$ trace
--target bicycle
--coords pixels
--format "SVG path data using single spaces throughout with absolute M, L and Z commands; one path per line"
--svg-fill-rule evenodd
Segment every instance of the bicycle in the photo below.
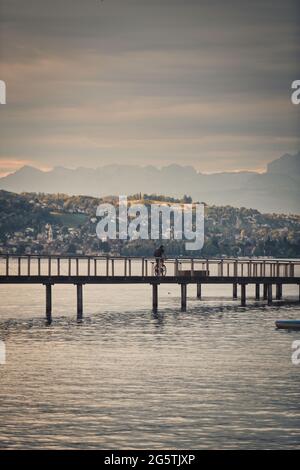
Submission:
M 165 265 L 163 260 L 159 260 L 156 264 L 154 270 L 155 276 L 166 276 L 167 272 L 167 270 L 166 265 Z

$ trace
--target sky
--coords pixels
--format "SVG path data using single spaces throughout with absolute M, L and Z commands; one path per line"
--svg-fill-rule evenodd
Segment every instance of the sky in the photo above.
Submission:
M 0 79 L 5 80 L 7 88 L 7 105 L 0 105 L 0 175 L 5 175 L 27 164 L 43 169 L 59 166 L 74 168 L 83 166 L 94 168 L 112 163 L 163 166 L 170 164 L 191 165 L 203 173 L 249 169 L 263 171 L 267 163 L 286 153 L 297 153 L 300 149 L 300 107 L 291 104 L 291 83 L 300 78 L 300 0 L 159 0 L 5 0 L 0 0 Z

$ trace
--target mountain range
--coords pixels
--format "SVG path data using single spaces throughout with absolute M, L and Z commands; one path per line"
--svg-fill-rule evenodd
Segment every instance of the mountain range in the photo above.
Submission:
M 108 195 L 134 194 L 140 192 L 150 194 L 163 194 L 174 197 L 181 197 L 185 194 L 192 196 L 193 200 L 216 205 L 227 205 L 257 209 L 263 212 L 286 213 L 300 214 L 300 152 L 294 155 L 286 154 L 268 164 L 265 174 L 248 171 L 205 174 L 198 172 L 191 166 L 182 166 L 173 164 L 160 169 L 153 166 L 118 165 L 118 164 L 104 166 L 95 169 L 80 167 L 76 169 L 70 169 L 59 166 L 50 171 L 43 171 L 30 166 L 24 166 L 15 172 L 4 177 L 0 178 L 0 189 L 19 193 L 27 192 L 62 193 L 73 195 L 88 195 L 98 197 Z

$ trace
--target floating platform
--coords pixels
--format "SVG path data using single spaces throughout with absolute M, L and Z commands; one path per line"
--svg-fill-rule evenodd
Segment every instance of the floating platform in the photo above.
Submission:
M 296 330 L 294 329 L 300 330 L 300 320 L 277 320 L 275 323 L 277 328 L 280 329 L 291 329 Z

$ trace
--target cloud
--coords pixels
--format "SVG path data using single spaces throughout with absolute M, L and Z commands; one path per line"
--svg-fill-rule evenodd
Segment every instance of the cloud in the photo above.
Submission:
M 8 87 L 8 105 L 1 112 L 1 155 L 6 159 L 19 155 L 40 165 L 50 166 L 58 164 L 95 166 L 101 163 L 116 162 L 146 164 L 183 163 L 187 161 L 198 169 L 208 171 L 241 168 L 260 168 L 281 153 L 299 151 L 299 110 L 290 103 L 290 84 L 297 76 L 300 52 L 299 5 L 296 0 L 278 1 L 230 1 L 168 0 L 159 1 L 107 0 L 101 4 L 95 0 L 68 0 L 47 2 L 43 0 L 6 0 L 1 2 L 0 36 L 2 47 L 0 51 L 2 79 L 6 80 Z

